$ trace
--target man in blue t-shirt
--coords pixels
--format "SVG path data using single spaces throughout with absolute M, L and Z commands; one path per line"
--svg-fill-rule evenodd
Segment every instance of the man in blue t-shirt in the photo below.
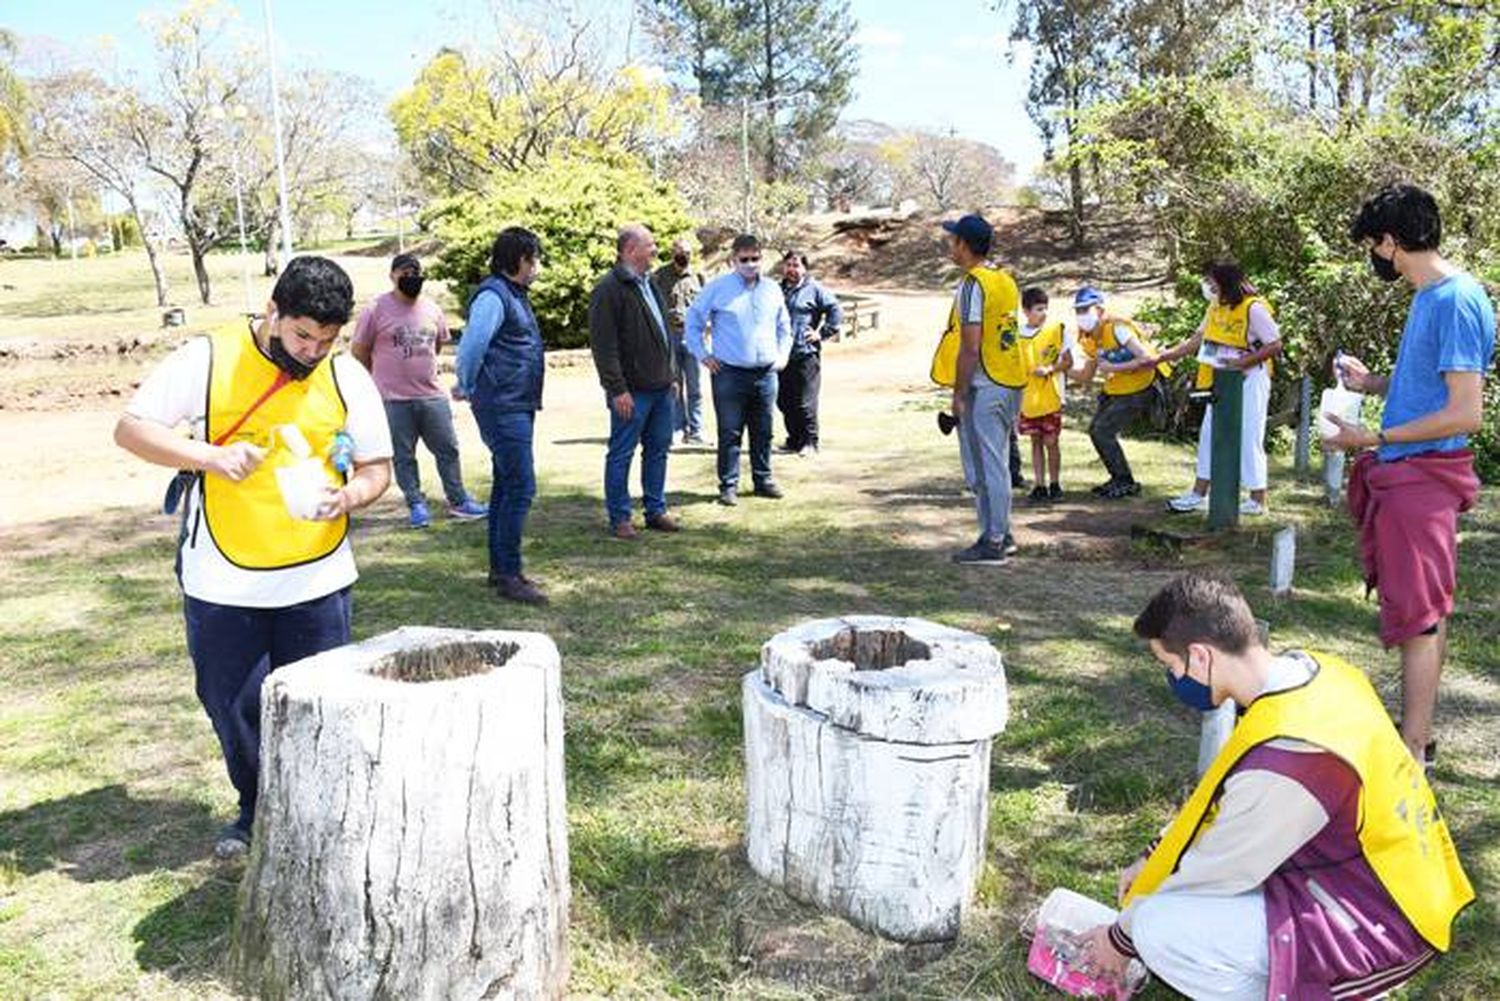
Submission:
M 1350 229 L 1351 238 L 1367 247 L 1373 272 L 1385 282 L 1404 278 L 1416 289 L 1390 377 L 1375 376 L 1357 358 L 1342 356 L 1339 364 L 1345 384 L 1355 390 L 1387 397 L 1379 432 L 1328 415 L 1340 429 L 1326 447 L 1377 450 L 1355 464 L 1350 487 L 1351 508 L 1361 526 L 1366 580 L 1380 589 L 1382 641 L 1400 647 L 1403 679 L 1402 737 L 1418 759 L 1430 762 L 1436 750 L 1430 736 L 1456 579 L 1456 520 L 1479 493 L 1466 435 L 1481 428 L 1483 381 L 1493 355 L 1496 327 L 1495 307 L 1478 281 L 1440 256 L 1441 218 L 1434 197 L 1418 187 L 1395 183 L 1366 200 Z

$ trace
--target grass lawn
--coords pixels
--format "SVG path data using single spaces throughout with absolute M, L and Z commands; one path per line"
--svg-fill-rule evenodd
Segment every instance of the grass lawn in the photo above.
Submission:
M 1197 723 L 1175 703 L 1128 625 L 1153 589 L 1184 565 L 1219 565 L 1238 575 L 1277 644 L 1324 648 L 1368 667 L 1393 705 L 1397 661 L 1377 646 L 1374 605 L 1363 600 L 1348 524 L 1274 462 L 1273 519 L 1227 538 L 1173 552 L 1128 542 L 1129 522 L 1167 523 L 1159 505 L 1192 475 L 1185 446 L 1129 442 L 1149 496 L 1125 510 L 1079 497 L 1101 472 L 1077 426 L 1065 434 L 1066 505 L 1017 511 L 1022 555 L 1005 567 L 955 568 L 946 556 L 972 538 L 972 509 L 960 490 L 955 442 L 936 435 L 922 349 L 838 347 L 825 368 L 826 451 L 815 460 L 776 459 L 787 499 L 715 506 L 710 450 L 674 452 L 669 486 L 688 530 L 627 545 L 605 539 L 600 489 L 605 413 L 589 367 L 553 372 L 537 436 L 541 491 L 528 528 L 527 569 L 550 589 L 554 604 L 539 611 L 500 604 L 484 589 L 484 525 L 438 521 L 424 534 L 407 531 L 400 506 L 386 500 L 357 525 L 356 633 L 362 638 L 405 624 L 542 630 L 555 638 L 563 657 L 572 874 L 571 987 L 574 997 L 1058 997 L 1027 976 L 1017 924 L 1047 890 L 1063 884 L 1102 899 L 1192 782 Z M 144 510 L 102 507 L 97 513 L 4 529 L 0 593 L 0 998 L 209 998 L 232 993 L 221 973 L 239 874 L 204 857 L 233 800 L 211 731 L 195 700 L 171 568 L 173 524 Z M 799 620 L 856 611 L 922 616 L 985 635 L 1003 652 L 1013 715 L 993 754 L 987 867 L 963 935 L 951 951 L 893 947 L 794 903 L 756 880 L 744 860 L 739 681 L 768 637 Z M 1500 597 L 1500 499 L 1492 489 L 1464 525 L 1460 603 L 1438 726 L 1444 748 L 1435 783 L 1480 900 L 1460 919 L 1454 949 L 1406 994 L 1426 998 L 1500 998 Z M 1272 526 L 1300 524 L 1297 596 L 1274 603 L 1264 591 Z M 485 458 L 467 439 L 470 480 L 483 494 Z

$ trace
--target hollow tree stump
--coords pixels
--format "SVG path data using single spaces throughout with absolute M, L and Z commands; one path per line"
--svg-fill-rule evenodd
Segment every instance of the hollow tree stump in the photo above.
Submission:
M 742 683 L 747 794 L 747 850 L 753 870 L 794 897 L 838 913 L 862 928 L 902 942 L 932 942 L 955 938 L 982 869 L 987 817 L 991 738 L 1007 724 L 1007 691 L 999 654 L 981 637 L 917 619 L 851 616 L 805 623 L 778 635 L 763 646 L 761 668 L 746 675 Z
M 535 633 L 406 628 L 309 658 L 271 674 L 263 692 L 261 785 L 257 817 L 233 935 L 231 966 L 245 987 L 264 999 L 548 999 L 562 996 L 567 976 L 566 934 L 569 894 L 559 654 L 549 637 Z

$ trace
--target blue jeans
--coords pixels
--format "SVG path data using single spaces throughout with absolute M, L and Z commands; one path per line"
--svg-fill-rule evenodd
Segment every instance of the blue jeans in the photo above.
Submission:
M 1010 444 L 1019 413 L 1021 390 L 998 385 L 976 376 L 969 397 L 969 408 L 958 428 L 961 461 L 966 480 L 975 497 L 976 515 L 981 536 L 998 545 L 1010 531 L 1011 497 L 1011 476 L 1008 459 Z
M 521 538 L 526 518 L 536 491 L 533 445 L 535 415 L 533 411 L 501 412 L 475 406 L 474 413 L 484 443 L 491 452 L 493 481 L 488 514 L 488 538 L 490 558 L 491 576 L 518 576 L 521 572 Z
M 255 608 L 223 605 L 184 596 L 184 614 L 188 649 L 195 668 L 197 695 L 217 734 L 230 779 L 238 794 L 240 811 L 235 825 L 250 832 L 257 801 L 260 749 L 261 688 L 269 673 L 285 665 L 350 642 L 351 590 L 347 587 L 323 597 L 280 608 Z
M 463 484 L 458 443 L 454 429 L 451 408 L 446 398 L 438 397 L 406 400 L 386 400 L 384 404 L 392 439 L 395 478 L 408 506 L 424 500 L 415 450 L 419 438 L 434 456 L 446 499 L 450 505 L 460 505 L 469 498 Z
M 631 520 L 632 502 L 629 490 L 629 472 L 637 445 L 642 447 L 641 482 L 645 513 L 649 519 L 666 513 L 665 485 L 667 457 L 671 445 L 673 409 L 672 389 L 667 387 L 658 390 L 631 391 L 634 406 L 631 418 L 623 421 L 612 407 L 608 407 L 610 418 L 610 436 L 604 471 L 605 507 L 611 526 Z
M 771 366 L 748 368 L 723 365 L 718 373 L 712 375 L 712 389 L 717 427 L 717 470 L 720 489 L 737 488 L 740 476 L 739 465 L 742 438 L 747 425 L 749 430 L 751 471 L 754 484 L 758 487 L 773 482 L 770 456 L 774 408 L 778 390 L 777 374 Z
M 702 436 L 702 412 L 701 365 L 679 336 L 672 339 L 679 370 L 673 394 L 673 430 L 683 432 L 686 436 L 697 438 Z

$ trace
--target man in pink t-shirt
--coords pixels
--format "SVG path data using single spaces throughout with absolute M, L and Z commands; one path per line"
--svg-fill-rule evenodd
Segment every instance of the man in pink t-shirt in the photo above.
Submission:
M 396 479 L 410 509 L 410 527 L 425 528 L 431 519 L 422 490 L 415 451 L 418 438 L 435 457 L 451 517 L 463 520 L 486 518 L 488 508 L 470 498 L 463 485 L 458 445 L 447 395 L 437 382 L 436 354 L 450 337 L 443 312 L 436 304 L 420 296 L 424 280 L 419 259 L 403 252 L 393 259 L 391 267 L 392 290 L 377 297 L 360 315 L 351 345 L 351 354 L 369 369 L 384 402 L 392 439 Z

